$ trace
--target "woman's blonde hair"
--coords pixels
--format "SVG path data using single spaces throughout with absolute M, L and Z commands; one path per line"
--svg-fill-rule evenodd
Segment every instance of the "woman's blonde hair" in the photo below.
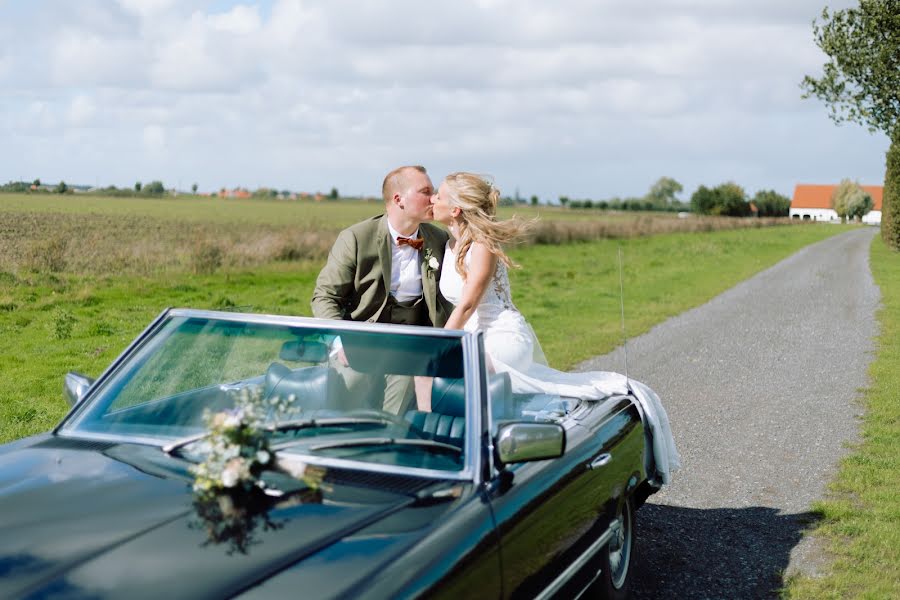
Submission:
M 496 212 L 500 197 L 500 191 L 487 176 L 464 172 L 457 172 L 446 176 L 444 181 L 447 185 L 450 206 L 460 209 L 456 251 L 456 269 L 464 278 L 467 272 L 464 261 L 468 250 L 474 242 L 482 243 L 508 267 L 517 267 L 503 250 L 502 244 L 517 241 L 533 225 L 533 221 L 524 221 L 516 217 L 502 221 L 496 221 Z

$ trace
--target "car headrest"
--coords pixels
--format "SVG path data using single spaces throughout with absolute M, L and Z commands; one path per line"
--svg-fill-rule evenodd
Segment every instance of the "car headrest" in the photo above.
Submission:
M 463 378 L 447 378 L 435 377 L 432 384 L 431 405 L 432 412 L 450 416 L 459 417 L 465 416 L 464 383 Z M 512 399 L 510 379 L 508 373 L 497 373 L 489 376 L 488 391 L 492 406 L 492 411 L 494 418 L 505 418 L 509 416 L 512 410 Z
M 280 363 L 275 362 L 269 366 L 265 378 L 264 397 L 268 399 L 277 396 L 285 399 L 291 395 L 295 397 L 295 405 L 307 409 L 332 408 L 328 404 L 328 368 L 324 366 L 312 366 L 293 370 Z

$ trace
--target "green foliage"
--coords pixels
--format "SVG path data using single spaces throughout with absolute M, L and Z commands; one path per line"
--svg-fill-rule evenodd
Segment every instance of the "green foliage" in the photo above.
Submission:
M 67 185 L 64 181 L 60 181 L 60 183 L 54 188 L 54 192 L 56 193 L 63 194 L 67 193 L 69 190 Z
M 539 202 L 539 200 L 538 196 L 534 195 L 532 195 L 530 199 L 531 205 L 533 206 L 537 206 Z
M 791 200 L 773 190 L 761 190 L 757 192 L 752 201 L 757 207 L 759 217 L 785 217 L 789 216 Z
M 691 198 L 691 208 L 695 213 L 721 216 L 749 216 L 751 212 L 745 191 L 738 185 L 732 182 L 728 182 L 711 189 L 701 185 L 694 193 Z
M 814 20 L 813 27 L 816 43 L 830 58 L 824 66 L 822 77 L 818 79 L 808 76 L 803 79 L 804 98 L 815 96 L 827 103 L 831 111 L 831 118 L 837 123 L 848 121 L 860 123 L 873 131 L 880 130 L 892 138 L 900 123 L 900 7 L 897 0 L 861 0 L 859 7 L 833 11 L 823 9 L 820 22 Z
M 559 202 L 561 206 L 565 207 L 569 202 L 569 198 L 566 196 L 560 196 L 559 198 Z
M 38 178 L 32 182 L 32 185 L 36 187 L 40 187 L 41 183 L 40 179 Z
M 683 187 L 679 182 L 672 178 L 664 176 L 657 180 L 651 187 L 645 198 L 646 201 L 657 207 L 663 207 L 678 202 L 676 195 L 683 191 Z
M 887 245 L 895 250 L 900 250 L 900 132 L 895 137 L 887 153 L 885 183 L 883 193 L 881 230 L 883 239 Z
M 198 189 L 198 185 L 197 183 L 193 183 L 191 187 L 192 193 L 196 194 Z
M 329 198 L 333 200 L 337 200 L 339 197 L 339 193 L 337 188 L 336 187 L 332 187 L 330 192 L 329 194 Z
M 135 192 L 140 193 L 142 190 L 142 182 L 138 181 L 134 184 L 134 188 Z
M 77 320 L 71 312 L 65 309 L 57 309 L 53 315 L 53 335 L 58 340 L 68 340 L 72 335 L 72 331 Z
M 871 210 L 874 204 L 870 195 L 862 189 L 858 183 L 848 179 L 843 179 L 832 195 L 831 201 L 832 207 L 843 222 L 847 218 L 861 218 Z
M 143 185 L 142 192 L 150 195 L 161 195 L 165 193 L 165 187 L 161 181 L 155 180 L 144 186 Z

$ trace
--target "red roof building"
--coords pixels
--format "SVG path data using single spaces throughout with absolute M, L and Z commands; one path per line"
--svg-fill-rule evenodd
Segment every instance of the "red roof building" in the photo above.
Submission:
M 798 184 L 795 188 L 790 208 L 790 218 L 831 222 L 840 222 L 840 219 L 832 207 L 831 197 L 839 185 Z M 872 211 L 863 217 L 863 222 L 871 224 L 880 224 L 883 198 L 883 186 L 861 185 L 862 189 L 871 195 L 874 205 Z

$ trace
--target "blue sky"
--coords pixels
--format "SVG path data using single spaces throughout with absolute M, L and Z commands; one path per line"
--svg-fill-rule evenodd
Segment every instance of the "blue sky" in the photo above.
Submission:
M 203 191 L 240 186 L 315 191 L 336 187 L 344 194 L 377 195 L 383 174 L 398 164 L 423 163 L 436 181 L 450 171 L 469 170 L 492 174 L 504 193 L 593 199 L 642 195 L 659 176 L 672 176 L 685 186 L 685 200 L 697 186 L 734 181 L 749 190 L 774 189 L 789 196 L 795 183 L 830 183 L 848 177 L 869 185 L 882 183 L 887 138 L 855 125 L 834 126 L 820 101 L 800 99 L 802 75 L 819 73 L 826 57 L 813 44 L 811 22 L 826 4 L 818 1 L 654 0 L 638 3 L 580 0 L 492 0 L 413 2 L 271 0 L 267 2 L 165 0 L 0 1 L 0 178 L 127 186 L 156 179 L 185 188 L 196 182 Z M 852 4 L 845 0 L 827 5 L 838 8 Z

